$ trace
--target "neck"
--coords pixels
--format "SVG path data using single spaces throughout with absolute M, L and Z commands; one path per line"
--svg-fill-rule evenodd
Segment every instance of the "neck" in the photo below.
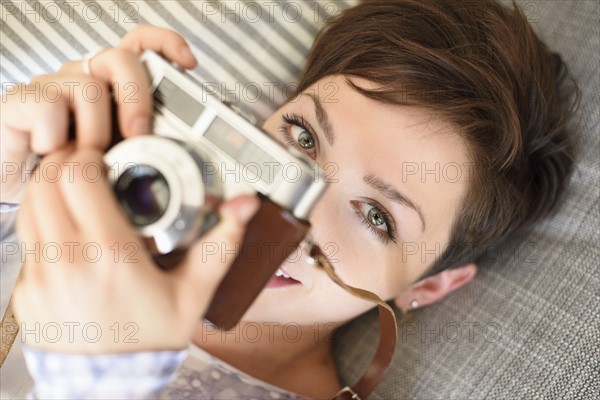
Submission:
M 220 331 L 211 326 L 200 324 L 194 336 L 194 343 L 204 350 L 234 367 L 258 379 L 283 389 L 314 398 L 332 398 L 340 388 L 336 373 L 331 350 L 331 338 L 334 330 L 328 325 L 301 326 L 293 323 L 287 324 L 247 322 L 241 322 L 238 326 L 227 332 Z

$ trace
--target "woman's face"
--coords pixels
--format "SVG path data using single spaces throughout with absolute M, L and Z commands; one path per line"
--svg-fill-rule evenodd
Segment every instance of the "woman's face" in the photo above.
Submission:
M 338 274 L 347 284 L 369 290 L 388 300 L 405 291 L 442 252 L 449 240 L 451 227 L 467 188 L 470 166 L 465 145 L 456 133 L 434 114 L 421 109 L 382 104 L 360 94 L 349 86 L 341 76 L 324 78 L 273 114 L 265 123 L 264 129 L 278 140 L 296 147 L 323 167 L 330 183 L 326 192 L 310 216 L 311 235 L 331 261 Z M 308 264 L 299 253 L 293 253 L 281 267 L 293 280 L 276 279 L 264 290 L 244 317 L 246 321 L 305 324 L 343 322 L 363 313 L 374 305 L 356 299 L 332 282 L 323 272 Z M 355 83 L 366 88 L 374 88 L 369 81 L 353 79 Z

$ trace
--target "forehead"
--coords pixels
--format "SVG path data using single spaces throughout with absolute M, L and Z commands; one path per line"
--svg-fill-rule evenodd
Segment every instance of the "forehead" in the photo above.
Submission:
M 463 140 L 453 127 L 433 112 L 423 108 L 384 104 L 364 96 L 347 84 L 341 76 L 324 77 L 304 93 L 316 94 L 329 118 L 336 138 L 331 154 L 344 166 L 350 165 L 356 169 L 356 174 L 375 173 L 413 199 L 422 208 L 426 220 L 441 221 L 449 219 L 447 223 L 430 223 L 434 231 L 448 231 L 453 218 L 446 218 L 455 215 L 468 187 L 468 183 L 474 166 L 469 160 L 467 148 Z M 376 88 L 370 81 L 352 78 L 354 84 L 367 89 Z M 312 100 L 304 96 L 307 106 L 312 107 Z

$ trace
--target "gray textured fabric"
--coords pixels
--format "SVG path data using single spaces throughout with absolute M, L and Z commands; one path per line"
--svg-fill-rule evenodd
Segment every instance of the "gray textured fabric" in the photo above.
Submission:
M 595 1 L 521 2 L 535 29 L 550 47 L 561 54 L 580 84 L 583 94 L 581 112 L 573 124 L 581 140 L 582 153 L 569 195 L 558 214 L 530 232 L 513 238 L 509 243 L 489 253 L 479 263 L 479 273 L 475 280 L 441 303 L 416 311 L 410 320 L 401 324 L 400 344 L 392 367 L 372 399 L 600 399 L 600 206 L 600 158 L 600 67 L 599 63 L 600 39 L 600 3 Z M 366 347 L 373 349 L 377 339 L 377 322 L 375 313 L 370 313 L 352 323 L 339 335 L 336 350 L 344 379 L 353 383 L 362 373 L 373 352 L 364 351 Z
M 600 7 L 597 1 L 521 1 L 522 5 L 534 26 L 551 48 L 561 53 L 583 88 L 582 110 L 573 125 L 581 136 L 582 154 L 569 196 L 560 212 L 530 233 L 516 237 L 480 262 L 480 271 L 474 282 L 439 304 L 417 311 L 411 320 L 403 323 L 399 346 L 393 366 L 372 398 L 383 399 L 583 398 L 595 399 L 600 391 L 599 345 L 600 341 L 600 285 L 598 276 L 600 261 L 599 157 L 600 87 L 599 71 Z M 242 5 L 237 10 L 240 22 L 236 22 L 236 2 L 218 2 L 216 15 L 196 0 L 188 4 L 172 1 L 150 2 L 68 2 L 44 3 L 29 1 L 2 2 L 0 75 L 3 89 L 11 82 L 28 81 L 33 75 L 56 70 L 66 59 L 74 59 L 98 45 L 115 45 L 122 34 L 136 25 L 128 17 L 135 4 L 137 21 L 172 27 L 182 33 L 201 57 L 201 64 L 196 72 L 207 80 L 224 84 L 227 89 L 236 88 L 235 81 L 243 85 L 233 93 L 243 97 L 245 87 L 254 81 L 263 89 L 263 95 L 252 104 L 253 111 L 264 117 L 283 99 L 283 84 L 293 81 L 320 23 L 328 13 L 344 7 L 344 2 L 322 1 L 317 8 L 313 2 L 285 1 L 274 7 L 272 23 L 267 5 L 262 7 L 262 18 L 254 20 L 253 9 Z M 351 383 L 363 373 L 377 341 L 376 316 L 371 312 L 345 328 L 338 337 L 336 353 L 343 379 Z M 279 82 L 274 95 L 266 95 L 271 82 Z M 302 10 L 301 19 L 293 16 L 295 5 Z M 17 383 L 3 381 L 3 386 Z

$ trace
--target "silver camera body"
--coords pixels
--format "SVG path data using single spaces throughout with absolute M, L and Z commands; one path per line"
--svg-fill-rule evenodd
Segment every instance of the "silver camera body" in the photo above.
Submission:
M 154 106 L 153 134 L 124 140 L 109 150 L 105 156 L 105 161 L 109 168 L 109 179 L 123 208 L 146 242 L 153 254 L 166 254 L 186 248 L 199 236 L 215 223 L 215 210 L 220 200 L 230 198 L 243 193 L 259 193 L 299 220 L 306 221 L 312 209 L 323 193 L 326 187 L 323 171 L 312 161 L 296 150 L 287 148 L 260 129 L 237 109 L 224 103 L 200 82 L 152 51 L 147 51 L 140 57 L 150 75 Z

